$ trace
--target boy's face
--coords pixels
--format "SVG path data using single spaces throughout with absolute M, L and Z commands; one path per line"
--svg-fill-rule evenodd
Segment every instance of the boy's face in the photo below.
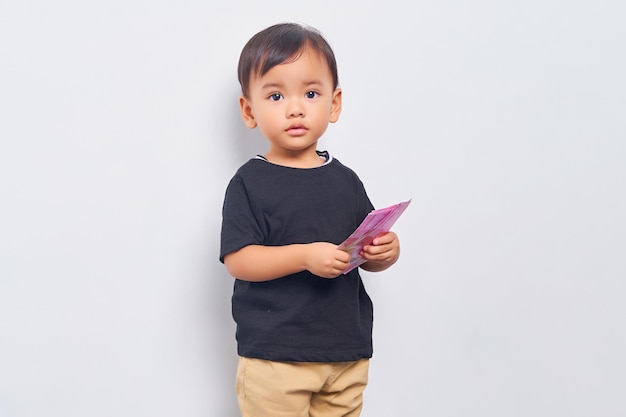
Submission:
M 270 148 L 266 156 L 271 162 L 287 164 L 300 161 L 320 161 L 315 152 L 318 140 L 326 130 L 329 122 L 333 123 L 337 121 L 341 110 L 341 89 L 334 89 L 332 75 L 325 60 L 318 53 L 307 47 L 296 61 L 281 64 L 274 67 L 261 77 L 252 77 L 249 86 L 249 97 L 240 97 L 242 117 L 248 127 L 253 128 L 258 126 L 262 134 L 269 140 Z

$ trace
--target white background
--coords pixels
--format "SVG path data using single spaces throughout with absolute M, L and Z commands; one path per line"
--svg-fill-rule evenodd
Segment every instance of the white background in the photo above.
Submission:
M 362 416 L 495 417 L 609 417 L 626 415 L 626 195 L 626 38 L 624 2 L 603 0 L 355 2 L 201 1 L 108 0 L 2 1 L 0 5 L 0 417 L 98 417 L 121 416 L 231 417 L 238 416 L 233 385 L 237 358 L 230 307 L 232 280 L 218 260 L 221 207 L 225 185 L 239 165 L 266 148 L 263 137 L 245 128 L 238 115 L 237 59 L 244 42 L 257 31 L 278 21 L 301 21 L 321 29 L 336 50 L 344 96 L 344 113 L 319 144 L 360 174 L 376 207 L 414 199 L 395 229 L 402 241 L 402 259 L 388 271 L 363 276 L 375 304 L 375 352 Z

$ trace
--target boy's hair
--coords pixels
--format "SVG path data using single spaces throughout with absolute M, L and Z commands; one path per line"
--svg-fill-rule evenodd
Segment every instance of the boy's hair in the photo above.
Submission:
M 332 76 L 335 90 L 339 86 L 337 66 L 333 50 L 322 34 L 316 28 L 294 23 L 281 23 L 269 27 L 259 32 L 250 39 L 244 47 L 241 53 L 238 66 L 238 77 L 243 95 L 247 97 L 249 93 L 249 83 L 252 76 L 262 76 L 275 66 L 281 64 L 290 59 L 296 60 L 305 47 L 310 47 L 319 53 L 327 62 Z

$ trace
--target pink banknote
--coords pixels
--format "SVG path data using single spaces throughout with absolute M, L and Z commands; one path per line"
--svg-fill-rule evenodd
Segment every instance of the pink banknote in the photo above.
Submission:
M 344 242 L 339 245 L 339 249 L 347 251 L 351 256 L 350 264 L 343 273 L 346 274 L 366 261 L 359 256 L 359 251 L 365 246 L 372 243 L 375 237 L 387 233 L 395 222 L 411 202 L 410 200 L 387 207 L 371 211 L 357 228 Z

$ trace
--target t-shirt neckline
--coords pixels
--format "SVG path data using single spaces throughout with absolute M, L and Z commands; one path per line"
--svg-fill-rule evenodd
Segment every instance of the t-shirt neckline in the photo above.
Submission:
M 286 166 L 284 165 L 276 164 L 270 161 L 262 155 L 256 155 L 255 159 L 258 159 L 266 162 L 273 165 L 287 168 L 298 169 L 313 169 L 325 166 L 329 164 L 332 160 L 333 159 L 331 155 L 330 155 L 328 151 L 316 151 L 319 157 L 325 161 L 322 165 L 316 167 L 306 168 L 299 168 Z

